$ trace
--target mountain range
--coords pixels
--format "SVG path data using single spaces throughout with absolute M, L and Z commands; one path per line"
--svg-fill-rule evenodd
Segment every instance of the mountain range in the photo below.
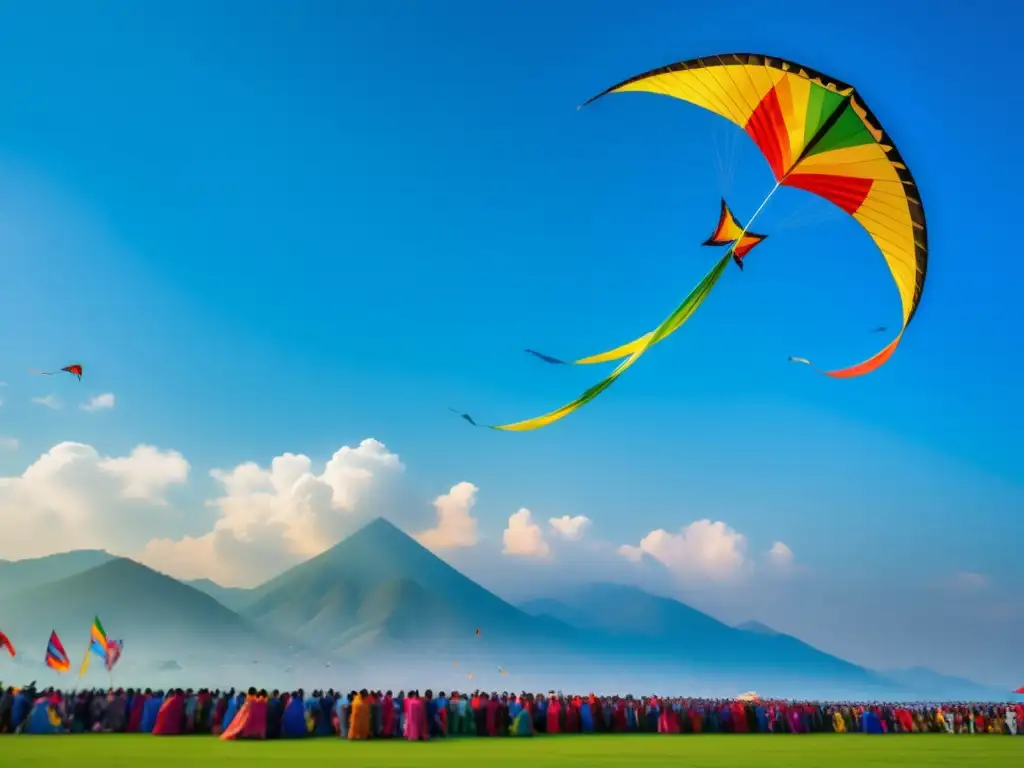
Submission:
M 683 690 L 698 694 L 728 695 L 750 689 L 791 696 L 905 697 L 928 694 L 969 698 L 998 698 L 997 691 L 921 669 L 880 673 L 857 666 L 753 621 L 733 628 L 682 603 L 621 584 L 600 583 L 514 606 L 470 580 L 384 519 L 377 519 L 330 549 L 251 590 L 223 587 L 207 579 L 183 583 L 132 561 L 97 551 L 78 551 L 31 560 L 0 563 L 0 628 L 15 641 L 22 664 L 37 665 L 28 649 L 42 649 L 52 628 L 65 640 L 74 668 L 94 614 L 101 617 L 110 636 L 125 640 L 125 655 L 117 674 L 129 674 L 143 684 L 180 666 L 174 678 L 197 677 L 193 684 L 240 684 L 258 671 L 261 681 L 286 687 L 296 679 L 313 688 L 330 674 L 365 679 L 365 684 L 405 687 L 414 677 L 417 684 L 529 688 Z

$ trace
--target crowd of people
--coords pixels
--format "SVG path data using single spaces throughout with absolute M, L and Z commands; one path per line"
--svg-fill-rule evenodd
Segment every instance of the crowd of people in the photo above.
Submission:
M 667 734 L 708 733 L 924 733 L 1024 735 L 1024 704 L 937 703 L 905 704 L 717 700 L 681 698 L 512 693 L 460 693 L 353 691 L 345 695 L 334 690 L 286 693 L 249 688 L 248 692 L 199 690 L 90 690 L 67 694 L 51 689 L 42 690 L 6 688 L 0 696 L 0 734 L 139 733 L 159 735 L 209 734 L 225 740 L 324 737 L 351 739 L 402 738 L 412 740 L 466 736 L 491 737 L 573 733 L 652 733 Z

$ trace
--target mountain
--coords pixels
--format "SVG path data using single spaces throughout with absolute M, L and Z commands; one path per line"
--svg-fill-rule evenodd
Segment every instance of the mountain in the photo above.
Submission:
M 751 620 L 743 623 L 736 626 L 736 629 L 756 634 L 768 636 L 777 636 L 781 634 L 772 628 L 758 621 Z
M 648 593 L 638 588 L 619 584 L 598 583 L 581 587 L 559 600 L 545 599 L 531 601 L 521 606 L 528 613 L 553 618 L 584 631 L 598 654 L 624 660 L 631 655 L 683 668 L 694 685 L 710 679 L 726 680 L 743 690 L 753 687 L 764 692 L 818 685 L 833 691 L 872 690 L 900 687 L 875 673 L 814 648 L 794 638 L 776 633 L 759 624 L 754 631 L 732 627 L 678 601 Z
M 233 611 L 237 611 L 244 607 L 252 600 L 252 590 L 243 588 L 224 587 L 209 579 L 184 580 L 183 583 L 212 597 L 226 607 Z
M 134 562 L 90 550 L 13 563 L 0 562 L 0 625 L 18 647 L 19 676 L 46 678 L 41 656 L 49 631 L 55 628 L 65 642 L 75 673 L 94 614 L 100 616 L 112 638 L 125 639 L 125 657 L 115 671 L 120 684 L 171 685 L 322 685 L 325 675 L 352 683 L 398 687 L 463 684 L 471 672 L 477 685 L 489 688 L 599 690 L 622 693 L 683 691 L 696 695 L 733 695 L 751 688 L 769 696 L 864 698 L 994 698 L 991 689 L 922 669 L 898 670 L 881 675 L 845 661 L 754 621 L 731 627 L 683 603 L 620 584 L 591 584 L 515 607 L 466 577 L 389 523 L 379 518 L 326 552 L 252 590 L 228 589 L 207 580 L 183 583 Z
M 532 601 L 521 606 L 527 612 L 536 615 L 546 615 L 581 629 L 598 630 L 612 636 L 657 639 L 700 636 L 710 641 L 732 629 L 717 620 L 678 601 L 653 595 L 639 588 L 615 583 L 593 583 L 575 589 L 560 601 L 550 600 Z
M 913 668 L 884 670 L 882 674 L 904 686 L 907 690 L 913 692 L 915 698 L 922 700 L 997 701 L 1007 701 L 1009 691 L 998 688 L 983 685 L 964 678 L 944 675 L 924 667 L 911 667 Z
M 62 639 L 74 665 L 83 651 L 94 616 L 99 616 L 111 638 L 125 639 L 125 660 L 142 656 L 161 658 L 208 658 L 212 653 L 223 659 L 238 654 L 249 658 L 275 646 L 268 638 L 255 631 L 240 617 L 206 594 L 128 559 L 116 558 L 95 567 L 60 580 L 34 587 L 0 599 L 0 611 L 5 631 L 28 657 L 37 647 L 41 659 L 50 630 L 55 630 Z
M 385 654 L 464 654 L 499 648 L 533 638 L 550 644 L 568 641 L 573 632 L 557 622 L 536 620 L 467 578 L 390 523 L 379 517 L 323 554 L 293 568 L 254 590 L 248 605 L 240 613 L 252 623 L 295 635 L 305 641 L 336 653 Z
M 0 561 L 0 599 L 21 591 L 66 578 L 93 568 L 114 559 L 112 555 L 100 550 L 79 550 L 42 557 L 15 561 Z

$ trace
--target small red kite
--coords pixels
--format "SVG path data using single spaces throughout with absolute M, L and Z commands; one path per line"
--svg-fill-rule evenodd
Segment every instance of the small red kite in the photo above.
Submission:
M 63 368 L 58 371 L 43 372 L 30 369 L 30 372 L 37 375 L 53 375 L 62 372 L 66 372 L 75 376 L 76 376 L 80 382 L 83 375 L 83 366 L 80 364 L 73 364 Z
M 7 636 L 2 632 L 0 632 L 0 650 L 6 650 L 12 658 L 16 656 L 16 652 L 13 645 Z
M 1015 691 L 1014 690 L 1014 694 L 1019 695 L 1024 695 L 1024 686 L 1023 686 Z

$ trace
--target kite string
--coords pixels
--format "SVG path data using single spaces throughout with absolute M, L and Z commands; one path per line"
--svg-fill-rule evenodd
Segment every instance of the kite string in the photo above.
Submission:
M 740 234 L 733 243 L 731 249 L 734 251 L 736 245 L 748 231 L 767 204 L 781 186 L 783 180 L 779 180 L 774 185 L 766 197 L 755 211 L 742 229 Z

